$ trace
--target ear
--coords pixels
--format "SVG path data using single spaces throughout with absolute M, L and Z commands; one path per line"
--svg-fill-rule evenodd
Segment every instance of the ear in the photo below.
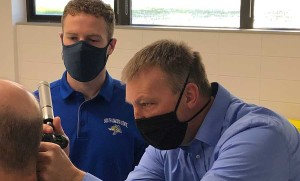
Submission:
M 60 37 L 62 44 L 63 42 L 63 33 L 61 32 L 60 31 L 59 36 Z
M 199 90 L 198 86 L 194 83 L 188 83 L 186 86 L 185 92 L 184 94 L 185 100 L 185 104 L 191 109 L 195 107 L 196 105 L 197 107 L 197 103 L 200 96 Z
M 117 41 L 117 39 L 116 38 L 112 38 L 112 39 L 108 48 L 108 55 L 111 55 L 113 52 L 115 48 Z

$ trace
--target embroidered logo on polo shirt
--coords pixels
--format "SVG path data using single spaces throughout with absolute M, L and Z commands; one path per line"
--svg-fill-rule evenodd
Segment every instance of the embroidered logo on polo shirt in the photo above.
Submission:
M 112 131 L 112 135 L 115 135 L 119 133 L 122 133 L 122 128 L 121 128 L 122 126 L 128 128 L 128 123 L 124 121 L 118 120 L 120 119 L 112 118 L 105 118 L 104 121 L 104 123 L 111 123 L 115 124 L 107 129 L 110 131 Z
M 113 132 L 113 135 L 115 135 L 119 133 L 122 133 L 121 127 L 120 126 L 115 124 L 116 125 L 114 125 L 109 128 L 108 129 Z

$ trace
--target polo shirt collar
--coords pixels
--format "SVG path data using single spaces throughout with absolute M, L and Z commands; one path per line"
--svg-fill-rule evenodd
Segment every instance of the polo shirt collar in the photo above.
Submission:
M 67 71 L 65 71 L 62 76 L 61 81 L 61 90 L 60 88 L 61 95 L 63 99 L 67 99 L 73 92 L 75 92 L 71 87 L 67 81 Z
M 111 76 L 109 75 L 107 71 L 106 72 L 106 77 L 104 82 L 101 88 L 101 89 L 96 97 L 100 96 L 104 98 L 105 100 L 109 102 L 112 99 L 113 95 L 113 80 Z M 67 71 L 65 71 L 62 77 L 61 82 L 61 89 L 60 91 L 63 99 L 67 99 L 69 97 L 75 92 L 71 87 L 67 81 Z
M 114 86 L 112 77 L 109 75 L 107 71 L 106 72 L 106 77 L 103 85 L 102 86 L 100 91 L 98 95 L 96 96 L 100 96 L 102 97 L 108 102 L 110 102 L 113 96 L 113 90 Z

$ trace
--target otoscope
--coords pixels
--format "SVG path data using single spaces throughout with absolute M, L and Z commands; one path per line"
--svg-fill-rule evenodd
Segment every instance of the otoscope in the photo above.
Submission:
M 48 125 L 52 127 L 54 132 L 54 128 L 53 121 L 54 117 L 53 110 L 52 101 L 49 83 L 45 81 L 41 81 L 38 86 L 40 105 L 42 112 L 43 119 L 43 123 Z M 50 142 L 58 144 L 62 149 L 66 148 L 68 144 L 68 139 L 63 135 L 56 134 L 50 133 L 43 133 L 42 136 L 42 141 L 46 142 Z

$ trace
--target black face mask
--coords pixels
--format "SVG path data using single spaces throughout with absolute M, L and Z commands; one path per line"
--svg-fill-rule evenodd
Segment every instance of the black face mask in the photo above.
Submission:
M 103 48 L 99 48 L 91 45 L 85 41 L 79 41 L 74 44 L 70 45 L 63 45 L 63 58 L 65 66 L 67 71 L 71 76 L 73 78 L 78 81 L 83 82 L 87 82 L 93 80 L 104 68 L 106 64 L 108 56 L 106 55 L 107 51 L 107 49 L 111 41 L 111 39 L 108 44 Z
M 190 121 L 203 111 L 208 105 L 210 101 L 210 98 L 208 101 L 197 113 L 188 120 L 184 122 L 180 122 L 177 117 L 176 113 L 182 96 L 185 88 L 188 81 L 189 75 L 188 75 L 183 88 L 181 92 L 174 111 L 168 113 L 147 118 L 135 119 L 138 128 L 146 142 L 156 148 L 162 150 L 168 150 L 178 148 L 182 142 L 184 138 L 187 128 L 189 120 Z

